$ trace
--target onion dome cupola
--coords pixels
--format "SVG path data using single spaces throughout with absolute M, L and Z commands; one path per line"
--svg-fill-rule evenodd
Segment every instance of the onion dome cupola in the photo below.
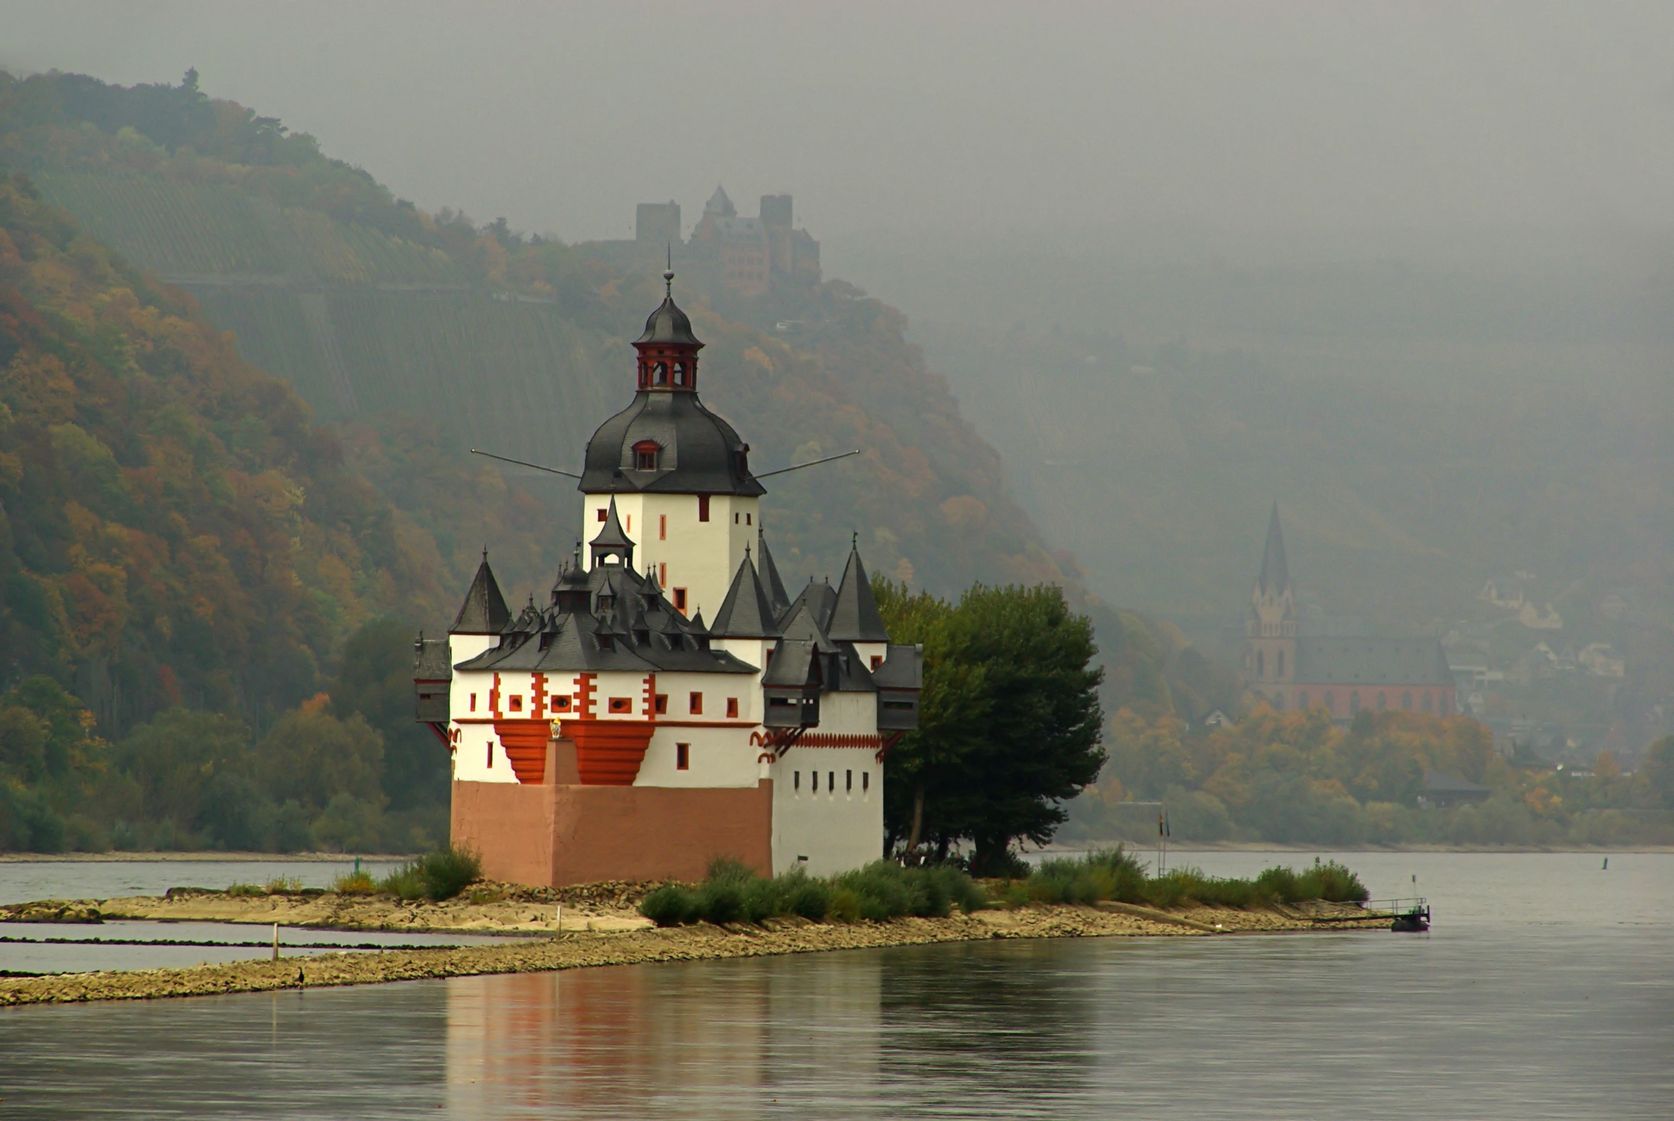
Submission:
M 672 269 L 664 272 L 666 299 L 648 316 L 643 333 L 632 343 L 638 352 L 638 389 L 662 392 L 696 392 L 697 353 L 704 345 L 694 334 L 689 317 L 672 299 Z
M 509 609 L 488 563 L 487 550 L 484 548 L 481 561 L 462 605 L 449 631 L 454 634 L 499 635 L 511 620 Z
M 689 318 L 672 299 L 672 270 L 664 273 L 668 291 L 663 302 L 649 315 L 643 334 L 633 343 L 638 353 L 636 392 L 632 403 L 599 426 L 588 443 L 579 489 L 585 493 L 630 493 L 639 492 L 760 496 L 766 490 L 749 471 L 748 446 L 729 423 L 706 408 L 697 395 L 698 350 L 704 345 L 692 331 Z

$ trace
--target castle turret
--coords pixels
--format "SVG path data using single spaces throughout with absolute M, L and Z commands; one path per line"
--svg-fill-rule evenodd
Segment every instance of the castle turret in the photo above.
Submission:
M 511 621 L 512 616 L 490 566 L 485 548 L 478 568 L 455 619 L 449 629 L 451 659 L 456 662 L 473 657 L 497 642 L 500 634 Z
M 827 632 L 833 640 L 853 643 L 858 654 L 874 667 L 882 661 L 887 649 L 889 637 L 876 603 L 870 583 L 858 551 L 858 541 L 856 537 L 851 539 L 851 550 L 832 607 Z

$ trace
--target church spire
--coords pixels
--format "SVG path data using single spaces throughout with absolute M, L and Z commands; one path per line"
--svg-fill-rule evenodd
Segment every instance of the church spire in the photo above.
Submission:
M 1272 507 L 1262 562 L 1257 584 L 1258 594 L 1281 595 L 1289 588 L 1289 581 L 1285 550 L 1276 500 Z

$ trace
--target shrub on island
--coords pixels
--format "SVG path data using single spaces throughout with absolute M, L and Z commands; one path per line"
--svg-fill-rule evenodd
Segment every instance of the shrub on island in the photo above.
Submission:
M 452 846 L 447 849 L 435 851 L 396 869 L 377 883 L 378 889 L 408 901 L 422 899 L 441 901 L 455 897 L 469 884 L 481 876 L 481 862 L 476 853 L 468 849 Z
M 986 893 L 968 876 L 954 867 L 905 868 L 886 860 L 828 878 L 809 877 L 798 869 L 772 878 L 760 876 L 736 860 L 720 859 L 711 864 L 706 879 L 695 885 L 666 884 L 651 891 L 640 903 L 640 913 L 662 927 L 705 921 L 718 924 L 744 921 L 758 924 L 770 918 L 794 916 L 818 922 L 880 921 L 903 916 L 945 917 L 956 907 L 967 912 L 987 905 Z
M 1318 900 L 1330 902 L 1365 902 L 1370 894 L 1355 874 L 1337 861 L 1319 863 L 1299 873 L 1282 867 L 1269 868 L 1253 879 L 1208 876 L 1196 867 L 1177 868 L 1157 876 L 1147 876 L 1139 860 L 1119 846 L 1113 850 L 1095 851 L 1079 857 L 1048 859 L 1036 867 L 1027 878 L 1008 885 L 1002 895 L 1012 905 L 1027 902 L 1088 904 L 1109 900 L 1170 909 L 1190 903 L 1238 908 Z

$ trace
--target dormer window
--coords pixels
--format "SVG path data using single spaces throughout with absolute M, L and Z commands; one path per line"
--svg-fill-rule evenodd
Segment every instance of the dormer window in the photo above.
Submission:
M 654 441 L 646 440 L 633 444 L 634 466 L 635 470 L 653 471 L 659 469 L 661 446 Z

